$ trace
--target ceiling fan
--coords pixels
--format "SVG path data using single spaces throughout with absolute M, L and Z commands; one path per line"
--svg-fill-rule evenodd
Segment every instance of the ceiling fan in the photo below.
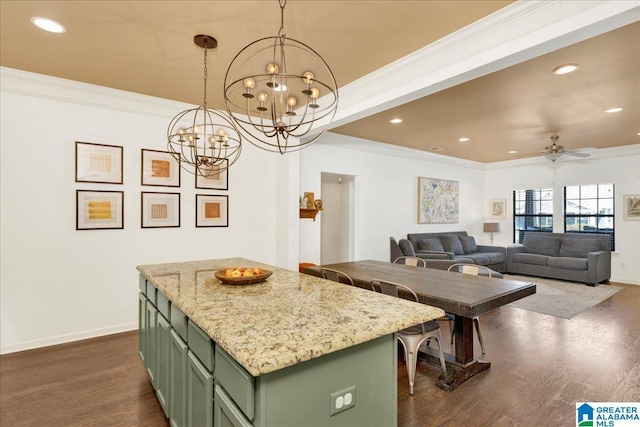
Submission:
M 563 155 L 567 155 L 577 157 L 585 158 L 590 156 L 590 154 L 576 151 L 569 150 L 565 150 L 564 146 L 556 144 L 560 136 L 557 135 L 552 135 L 550 138 L 552 142 L 552 145 L 546 146 L 544 151 L 542 152 L 546 158 L 554 162 L 559 159 Z

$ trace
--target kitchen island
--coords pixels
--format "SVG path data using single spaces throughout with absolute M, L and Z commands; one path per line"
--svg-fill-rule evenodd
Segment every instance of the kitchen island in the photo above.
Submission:
M 397 419 L 397 347 L 395 334 L 398 330 L 442 316 L 444 312 L 437 308 L 389 297 L 384 295 L 240 258 L 222 259 L 137 266 L 140 273 L 139 319 L 140 323 L 140 354 L 162 406 L 173 426 L 194 425 L 276 427 L 293 426 L 395 426 Z M 216 270 L 237 266 L 258 267 L 274 271 L 267 281 L 250 285 L 223 285 L 214 275 Z

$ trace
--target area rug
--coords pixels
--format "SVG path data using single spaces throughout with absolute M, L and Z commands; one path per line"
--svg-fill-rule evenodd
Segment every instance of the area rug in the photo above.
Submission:
M 533 277 L 504 274 L 505 279 L 536 283 L 536 294 L 528 296 L 507 305 L 510 306 L 563 318 L 569 319 L 607 299 L 624 288 L 623 287 L 601 284 L 595 287 L 588 286 L 582 283 L 555 280 Z

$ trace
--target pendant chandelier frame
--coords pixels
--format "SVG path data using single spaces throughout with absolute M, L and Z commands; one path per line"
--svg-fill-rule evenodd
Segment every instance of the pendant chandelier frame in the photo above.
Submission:
M 200 106 L 180 112 L 171 120 L 167 132 L 167 146 L 169 151 L 179 163 L 182 168 L 192 174 L 207 177 L 215 176 L 227 169 L 237 161 L 242 149 L 242 138 L 236 126 L 225 113 L 207 107 L 207 81 L 208 77 L 207 50 L 217 47 L 216 39 L 207 35 L 196 35 L 193 42 L 204 49 L 204 91 L 203 102 Z
M 284 34 L 284 10 L 287 0 L 279 0 L 281 12 L 281 23 L 278 35 L 257 40 L 244 47 L 234 58 L 230 64 L 224 79 L 224 94 L 225 108 L 236 125 L 244 131 L 246 140 L 259 148 L 269 151 L 284 153 L 300 150 L 317 140 L 327 129 L 336 114 L 339 97 L 335 76 L 322 56 L 309 46 Z M 288 139 L 294 137 L 295 141 Z

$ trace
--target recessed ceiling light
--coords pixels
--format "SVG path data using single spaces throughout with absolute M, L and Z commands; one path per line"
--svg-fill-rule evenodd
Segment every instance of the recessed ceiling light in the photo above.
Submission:
M 614 108 L 610 108 L 604 111 L 607 113 L 614 113 L 622 111 L 624 109 L 621 107 L 612 107 Z
M 508 151 L 508 154 L 516 154 L 519 152 L 516 150 L 512 150 Z
M 553 73 L 557 75 L 561 75 L 570 73 L 576 71 L 579 67 L 579 65 L 574 63 L 570 63 L 568 64 L 564 64 L 557 67 L 553 70 Z
M 401 123 L 404 120 L 400 118 L 395 118 L 390 120 L 390 123 L 395 124 Z
M 470 140 L 470 138 L 466 137 L 461 137 L 463 138 L 459 138 L 459 142 L 466 142 Z
M 41 17 L 32 17 L 31 22 L 38 27 L 46 31 L 54 33 L 65 33 L 66 29 L 63 25 L 57 22 L 47 18 Z

